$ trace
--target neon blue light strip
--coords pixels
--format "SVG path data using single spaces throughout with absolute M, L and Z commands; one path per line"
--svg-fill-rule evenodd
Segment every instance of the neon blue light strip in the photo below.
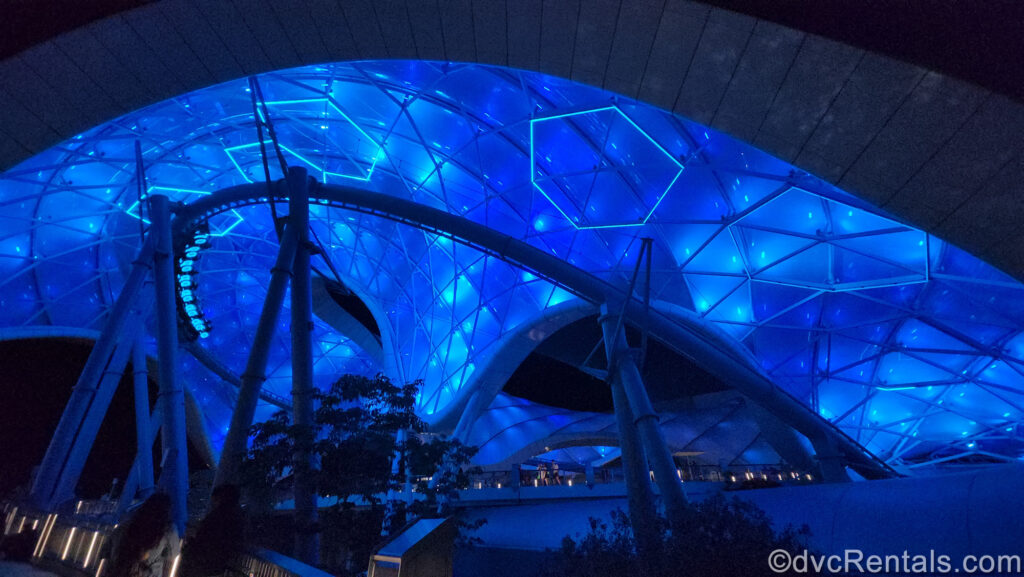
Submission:
M 173 187 L 157 186 L 151 186 L 147 188 L 147 193 L 143 196 L 143 200 L 147 199 L 150 195 L 157 191 L 181 193 L 186 196 L 191 195 L 207 196 L 213 193 L 206 191 Z M 245 219 L 233 208 L 231 212 L 236 216 L 236 220 L 227 227 L 215 233 L 211 232 L 211 236 L 222 237 L 228 234 Z M 133 218 L 138 219 L 141 217 L 135 211 L 138 207 L 140 201 L 135 201 L 124 212 Z M 147 224 L 151 224 L 148 219 L 142 218 L 141 220 Z
M 211 191 L 204 191 L 174 187 L 156 186 L 148 186 L 146 194 L 142 196 L 143 201 L 156 191 L 179 193 L 186 195 L 210 195 Z M 138 208 L 139 202 L 137 199 L 124 212 L 135 219 L 141 218 L 138 213 L 132 212 Z M 143 218 L 142 221 L 147 224 L 151 224 L 148 219 Z
M 235 215 L 236 219 L 234 222 L 225 228 L 215 233 L 211 232 L 209 236 L 218 237 L 222 237 L 228 234 L 235 228 L 245 220 L 235 209 L 231 209 L 231 213 Z
M 530 141 L 529 151 L 530 161 L 530 182 L 570 224 L 578 230 L 586 230 L 637 227 L 646 225 L 651 217 L 682 174 L 685 166 L 679 161 L 617 106 L 614 105 L 600 108 L 578 111 L 540 118 L 531 118 L 529 127 Z M 574 221 L 548 194 L 542 187 L 537 184 L 535 153 L 535 144 L 534 127 L 535 123 L 572 117 L 582 115 L 610 111 L 616 111 L 622 117 L 671 161 L 679 169 L 665 189 L 658 197 L 655 203 L 640 222 L 604 225 L 581 225 Z M 556 177 L 549 176 L 540 180 L 551 180 Z
M 326 184 L 327 176 L 331 176 L 359 181 L 363 182 L 367 182 L 371 179 L 373 171 L 380 157 L 380 151 L 375 155 L 370 167 L 366 171 L 365 176 L 355 176 L 346 174 L 327 171 L 322 167 L 304 157 L 285 145 L 279 144 L 281 150 L 296 158 L 301 162 L 321 173 L 323 179 Z M 248 177 L 245 172 L 231 153 L 234 151 L 259 146 L 260 143 L 256 142 L 236 146 L 223 149 L 239 173 L 246 181 L 251 183 L 254 181 Z M 272 141 L 264 141 L 264 144 L 268 144 L 273 145 Z
M 365 171 L 365 175 L 361 177 L 340 173 L 335 173 L 327 171 L 290 149 L 284 145 L 280 145 L 281 150 L 286 151 L 305 163 L 321 172 L 323 180 L 326 184 L 328 175 L 360 181 L 369 181 L 376 165 L 381 157 L 382 145 L 378 143 L 364 130 L 330 98 L 316 98 L 312 99 L 293 99 L 264 102 L 268 109 L 273 106 L 293 104 L 326 104 L 341 116 L 353 128 L 369 142 L 377 145 L 378 150 L 374 154 L 370 167 Z M 235 150 L 253 145 L 244 145 L 225 149 L 226 151 Z M 232 157 L 232 161 L 244 177 L 244 173 Z
M 892 387 L 876 385 L 874 388 L 881 391 L 886 391 L 888 392 L 895 391 L 914 390 L 920 387 L 908 386 L 896 386 Z
M 615 105 L 605 107 L 571 112 L 550 116 L 538 118 L 531 118 L 530 123 L 539 122 L 550 120 L 554 120 L 585 114 L 588 114 L 602 112 L 610 110 L 619 110 Z
M 184 193 L 184 195 L 193 195 L 208 196 L 212 194 L 208 191 L 197 191 L 186 189 L 177 189 L 170 187 L 151 187 L 146 189 L 146 193 L 142 198 L 143 201 L 156 191 L 163 191 L 175 193 Z M 237 218 L 232 222 L 224 230 L 219 230 L 215 233 L 210 233 L 210 237 L 222 237 L 230 232 L 245 220 L 240 213 L 232 208 L 231 212 Z M 140 216 L 132 211 L 138 208 L 138 201 L 134 201 L 124 213 L 136 219 Z M 146 218 L 142 218 L 142 223 L 151 224 L 150 219 Z

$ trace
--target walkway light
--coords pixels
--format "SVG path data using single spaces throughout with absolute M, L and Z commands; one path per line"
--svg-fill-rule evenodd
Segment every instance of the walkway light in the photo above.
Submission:
M 43 555 L 47 542 L 57 519 L 57 514 L 50 514 L 47 518 L 33 554 L 33 557 L 39 557 Z
M 171 570 L 168 577 L 176 577 L 176 573 L 178 569 L 179 564 L 181 555 L 179 552 L 175 557 L 172 566 Z
M 61 558 L 62 561 L 66 560 L 76 531 L 78 527 L 72 527 L 67 537 L 65 546 Z
M 90 561 L 97 541 L 100 535 L 99 531 L 94 531 L 93 536 L 85 558 L 82 565 L 83 569 L 88 567 Z

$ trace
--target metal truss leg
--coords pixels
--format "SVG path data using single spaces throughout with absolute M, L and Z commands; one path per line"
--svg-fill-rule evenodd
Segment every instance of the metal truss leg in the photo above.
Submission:
M 139 300 L 132 318 L 126 327 L 97 388 L 60 476 L 54 493 L 56 502 L 60 503 L 74 498 L 76 487 L 97 435 L 121 380 L 137 336 L 152 305 L 152 296 L 143 294 Z
M 823 434 L 823 435 L 810 439 L 815 452 L 815 458 L 817 461 L 819 478 L 826 483 L 838 483 L 851 481 L 843 463 L 843 458 L 833 438 Z
M 144 243 L 121 292 L 111 308 L 103 331 L 96 342 L 73 390 L 34 480 L 29 500 L 44 510 L 51 510 L 56 506 L 55 495 L 58 480 L 95 393 L 103 372 L 108 363 L 149 271 L 155 243 L 150 236 Z
M 627 491 L 628 512 L 640 555 L 642 559 L 653 558 L 660 548 L 660 535 L 657 529 L 657 523 L 654 496 L 649 478 L 647 460 L 640 440 L 635 421 L 622 385 L 617 377 L 612 377 L 609 382 L 612 392 L 616 424 L 618 428 L 623 469 Z
M 480 389 L 478 388 L 473 391 L 464 408 L 461 416 L 452 434 L 453 438 L 463 443 L 467 443 L 472 431 L 476 418 L 485 407 L 479 407 L 482 403 Z
M 295 258 L 296 242 L 294 227 L 286 224 L 281 238 L 281 242 L 257 326 L 253 343 L 247 362 L 238 396 L 217 469 L 214 485 L 240 484 L 240 467 L 247 453 L 249 433 L 259 399 L 260 391 L 265 380 L 268 355 L 272 344 L 285 294 Z
M 182 385 L 177 377 L 176 355 L 178 346 L 178 326 L 175 296 L 174 257 L 170 224 L 170 211 L 168 197 L 155 194 L 151 196 L 151 208 L 152 232 L 157 242 L 154 258 L 154 265 L 159 371 L 159 397 L 163 406 L 162 449 L 164 454 L 163 487 L 170 495 L 172 503 L 172 517 L 179 535 L 183 537 L 187 516 L 188 468 L 185 422 L 185 397 Z
M 318 563 L 319 549 L 319 537 L 316 532 L 317 510 L 316 455 L 311 451 L 314 408 L 313 404 L 312 311 L 312 293 L 309 236 L 308 176 L 305 168 L 289 167 L 287 179 L 289 190 L 289 220 L 294 230 L 296 244 L 291 295 L 291 321 L 293 422 L 298 429 L 307 433 L 310 437 L 299 440 L 299 447 L 294 456 L 294 493 L 296 529 L 295 554 L 297 559 L 314 566 Z
M 764 439 L 784 461 L 800 470 L 813 471 L 817 470 L 815 458 L 794 430 L 790 426 L 758 404 L 748 400 L 747 408 L 757 424 Z
M 153 437 L 150 433 L 150 418 L 148 377 L 145 346 L 142 338 L 137 336 L 132 351 L 134 402 L 136 421 L 137 443 L 137 470 L 138 490 L 145 493 L 153 490 L 154 478 L 152 456 L 152 443 Z
M 651 466 L 670 521 L 688 507 L 688 502 L 669 449 L 658 424 L 659 419 L 652 407 L 632 352 L 629 348 L 618 316 L 608 314 L 608 305 L 602 305 L 602 315 L 599 320 L 603 331 L 609 370 L 615 372 L 612 381 L 620 383 L 633 415 L 640 438 Z
M 151 415 L 147 415 L 147 425 L 145 435 L 148 440 L 146 445 L 140 444 L 137 450 L 136 458 L 126 478 L 122 492 L 119 498 L 117 512 L 119 517 L 129 508 L 137 494 L 146 497 L 153 491 L 152 470 L 152 453 L 153 443 L 160 430 L 160 426 L 162 422 L 162 409 L 160 400 L 158 398 Z M 143 486 L 143 478 L 140 472 L 146 461 L 149 461 L 150 476 L 148 488 Z

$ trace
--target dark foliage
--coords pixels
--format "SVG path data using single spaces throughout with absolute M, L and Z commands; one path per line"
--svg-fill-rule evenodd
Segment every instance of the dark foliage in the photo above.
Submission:
M 783 549 L 795 554 L 803 552 L 809 531 L 807 527 L 796 529 L 787 526 L 780 534 L 775 532 L 767 515 L 752 503 L 719 495 L 691 507 L 670 532 L 663 521 L 658 528 L 662 536 L 660 552 L 641 559 L 637 554 L 636 544 L 627 514 L 620 510 L 613 511 L 611 525 L 591 517 L 589 533 L 574 539 L 566 535 L 559 557 L 545 570 L 545 576 L 592 577 L 614 575 L 640 575 L 650 577 L 673 577 L 679 575 L 698 577 L 740 576 L 771 574 L 767 565 L 769 554 L 776 549 Z
M 381 527 L 398 529 L 413 518 L 434 517 L 447 512 L 445 504 L 457 498 L 457 491 L 468 486 L 468 472 L 463 468 L 477 451 L 454 440 L 425 434 L 425 424 L 413 411 L 420 382 L 398 386 L 382 375 L 372 378 L 345 374 L 328 391 L 317 394 L 318 407 L 311 430 L 296 426 L 287 413 L 279 412 L 268 420 L 253 427 L 253 443 L 245 466 L 246 492 L 250 514 L 264 519 L 254 519 L 254 535 L 259 541 L 260 527 L 281 528 L 276 522 L 264 523 L 274 504 L 289 497 L 294 469 L 293 456 L 298 449 L 309 448 L 320 465 L 315 475 L 320 496 L 336 499 L 336 504 L 321 512 L 319 531 L 335 557 L 323 559 L 323 565 L 340 574 L 354 574 L 365 570 L 370 554 L 380 543 Z M 397 500 L 387 503 L 387 496 L 400 493 L 407 478 L 413 481 L 417 498 L 408 506 Z M 428 481 L 438 470 L 446 471 L 432 488 Z M 401 455 L 398 471 L 393 470 L 395 458 Z M 405 442 L 400 442 L 399 431 L 405 431 Z

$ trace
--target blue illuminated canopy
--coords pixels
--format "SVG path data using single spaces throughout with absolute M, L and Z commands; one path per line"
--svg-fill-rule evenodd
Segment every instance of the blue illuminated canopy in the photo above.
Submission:
M 600 278 L 619 283 L 631 275 L 643 237 L 653 238 L 651 298 L 657 308 L 685 308 L 706 320 L 751 354 L 771 380 L 888 463 L 912 465 L 969 457 L 1010 461 L 1024 454 L 1024 286 L 984 262 L 758 150 L 691 121 L 614 94 L 554 77 L 491 66 L 411 61 L 380 61 L 313 66 L 260 75 L 266 119 L 274 125 L 284 162 L 304 166 L 321 182 L 357 186 L 459 215 L 527 243 Z M 100 125 L 5 172 L 0 183 L 0 326 L 98 330 L 125 277 L 147 219 L 135 181 L 135 143 L 140 141 L 147 179 L 146 194 L 162 193 L 187 204 L 226 187 L 282 177 L 269 137 L 256 131 L 251 83 L 241 79 L 183 95 Z M 418 408 L 427 420 L 451 407 L 478 383 L 483 362 L 501 355 L 507 336 L 577 296 L 491 254 L 385 218 L 314 203 L 310 227 L 326 254 L 313 262 L 322 277 L 341 284 L 367 304 L 379 328 L 379 349 L 339 330 L 322 314 L 315 323 L 317 385 L 325 386 L 341 374 L 386 372 L 399 381 L 424 380 Z M 209 220 L 185 279 L 196 343 L 237 375 L 244 366 L 278 244 L 273 210 L 267 203 L 229 208 Z M 210 438 L 217 447 L 227 428 L 235 390 L 193 357 L 181 354 L 183 378 L 201 404 Z M 286 314 L 282 317 L 266 388 L 286 399 L 291 386 Z M 261 148 L 272 156 L 265 170 Z

